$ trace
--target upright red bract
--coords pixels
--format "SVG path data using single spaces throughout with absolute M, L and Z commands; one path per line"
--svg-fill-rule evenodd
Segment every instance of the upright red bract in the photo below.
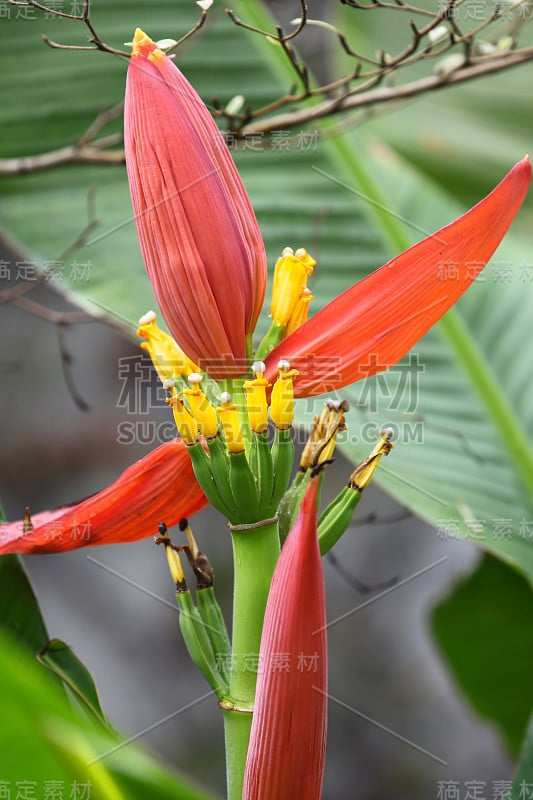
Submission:
M 228 149 L 209 111 L 177 67 L 142 31 L 136 30 L 128 73 L 125 104 L 125 154 L 132 201 L 140 244 L 149 277 L 161 311 L 172 335 L 190 358 L 215 379 L 240 376 L 246 372 L 247 339 L 253 331 L 264 300 L 266 280 L 266 259 L 263 242 L 252 207 Z

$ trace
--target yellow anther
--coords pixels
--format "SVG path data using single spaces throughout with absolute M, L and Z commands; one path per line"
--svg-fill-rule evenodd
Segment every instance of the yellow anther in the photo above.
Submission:
M 291 248 L 285 248 L 275 267 L 272 292 L 271 315 L 275 324 L 286 326 L 291 318 L 306 286 L 307 278 L 312 272 L 316 262 L 302 247 L 294 253 Z
M 232 399 L 230 393 L 224 392 L 221 396 L 221 405 L 217 408 L 226 446 L 230 453 L 238 453 L 243 452 L 245 448 L 242 436 L 238 410 L 237 406 L 232 403 Z
M 139 327 L 136 334 L 146 340 L 139 346 L 148 352 L 162 382 L 167 380 L 186 376 L 192 372 L 197 372 L 198 368 L 184 353 L 172 338 L 158 327 L 155 313 L 151 310 L 139 320 Z
M 171 575 L 172 578 L 177 587 L 185 582 L 185 576 L 179 555 L 172 545 L 170 543 L 165 545 L 165 550 Z
M 278 429 L 287 429 L 291 427 L 294 419 L 294 399 L 293 378 L 298 375 L 298 371 L 290 368 L 289 362 L 285 361 L 280 361 L 278 365 L 279 372 L 278 377 L 272 389 L 270 411 L 272 420 Z
M 348 485 L 356 490 L 361 491 L 370 483 L 381 459 L 382 455 L 388 455 L 394 446 L 390 441 L 392 434 L 392 429 L 384 429 L 381 433 L 379 440 L 369 456 L 360 463 L 350 477 Z
M 168 405 L 172 408 L 175 421 L 178 431 L 185 444 L 190 445 L 195 444 L 198 439 L 198 426 L 196 421 L 187 409 L 179 396 L 175 395 L 166 400 Z
M 296 330 L 308 320 L 309 303 L 315 299 L 308 288 L 304 287 L 299 297 L 288 321 L 286 326 L 285 335 L 287 336 Z
M 244 387 L 246 398 L 248 417 L 251 430 L 255 433 L 259 434 L 264 432 L 268 427 L 268 406 L 266 396 L 266 390 L 270 385 L 264 377 L 265 364 L 262 362 L 254 362 L 252 369 L 256 377 L 252 380 L 244 382 Z
M 201 434 L 208 438 L 212 438 L 216 436 L 218 432 L 218 421 L 215 409 L 199 387 L 202 377 L 199 373 L 196 372 L 189 374 L 188 379 L 193 388 L 184 390 L 180 392 L 180 396 L 185 395 L 189 404 L 191 412 L 197 423 Z
M 179 523 L 180 531 L 184 532 L 186 536 L 189 548 L 189 551 L 194 561 L 198 558 L 200 552 L 191 528 L 187 519 L 183 518 Z

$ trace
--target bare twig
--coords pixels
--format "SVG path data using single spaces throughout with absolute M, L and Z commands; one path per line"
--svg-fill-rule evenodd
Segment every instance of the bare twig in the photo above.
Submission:
M 90 235 L 99 224 L 95 214 L 95 187 L 90 187 L 87 197 L 87 222 L 81 232 L 72 243 L 68 245 L 64 251 L 52 262 L 54 265 L 64 263 L 73 253 L 86 244 L 89 239 Z M 6 302 L 18 302 L 22 297 L 35 289 L 50 279 L 54 273 L 54 268 L 39 272 L 34 279 L 24 281 L 0 292 L 0 304 Z M 25 310 L 29 310 L 27 306 Z
M 92 50 L 106 52 L 129 58 L 130 53 L 108 46 L 98 35 L 90 19 L 90 14 L 91 0 L 84 0 L 82 7 L 82 13 L 78 15 L 66 13 L 37 2 L 37 0 L 6 0 L 10 5 L 15 6 L 33 7 L 44 12 L 48 15 L 83 22 L 90 33 L 89 46 L 65 45 L 56 42 L 52 40 L 47 36 L 43 34 L 43 39 L 47 45 L 55 49 L 82 50 Z
M 96 137 L 107 123 L 120 115 L 123 110 L 123 101 L 98 115 L 78 141 L 71 145 L 41 154 L 26 156 L 0 159 L 0 174 L 7 175 L 38 171 L 69 163 L 82 162 L 110 164 L 122 163 L 124 159 L 124 150 L 107 150 L 106 148 L 121 144 L 124 140 L 121 132 L 97 139 Z
M 279 25 L 268 32 L 242 21 L 230 8 L 225 11 L 236 26 L 269 39 L 279 45 L 296 76 L 295 84 L 286 94 L 255 110 L 248 103 L 242 112 L 234 113 L 214 103 L 214 115 L 225 120 L 228 134 L 243 139 L 278 130 L 292 129 L 326 117 L 406 100 L 437 89 L 444 88 L 506 70 L 533 59 L 533 47 L 517 48 L 516 33 L 524 21 L 512 21 L 512 47 L 505 51 L 492 44 L 492 52 L 477 37 L 502 16 L 499 3 L 487 18 L 473 28 L 462 30 L 455 15 L 466 0 L 446 0 L 436 12 L 401 1 L 370 0 L 364 4 L 351 0 L 340 1 L 357 11 L 399 11 L 408 14 L 409 40 L 402 50 L 392 55 L 383 51 L 376 57 L 370 57 L 353 49 L 344 33 L 326 21 L 309 19 L 305 0 L 300 0 L 301 15 L 294 30 L 287 35 Z M 14 174 L 44 169 L 71 162 L 120 163 L 124 160 L 123 149 L 107 149 L 121 143 L 121 134 L 96 138 L 106 122 L 120 113 L 122 107 L 118 105 L 97 117 L 77 143 L 40 155 L 0 160 L 0 174 Z M 345 74 L 321 85 L 314 85 L 307 67 L 290 42 L 302 33 L 306 25 L 318 25 L 332 32 L 342 49 L 354 62 L 353 68 Z M 90 0 L 85 0 L 80 15 L 57 11 L 35 0 L 7 0 L 11 5 L 35 7 L 49 14 L 82 22 L 90 32 L 89 46 L 65 45 L 47 40 L 49 45 L 63 49 L 100 50 L 125 56 L 129 55 L 106 45 L 96 31 L 90 19 Z M 436 67 L 430 75 L 402 83 L 397 78 L 406 68 L 440 58 L 452 51 L 458 54 L 457 59 Z M 174 50 L 192 37 L 205 23 L 208 13 L 203 10 L 195 25 L 166 52 Z M 517 0 L 508 10 L 521 13 L 527 0 Z M 426 24 L 420 26 L 411 18 L 418 14 Z M 368 112 L 359 116 L 359 122 L 368 119 Z M 386 78 L 389 85 L 382 86 Z
M 12 301 L 12 304 L 29 313 L 54 325 L 67 325 L 83 323 L 94 322 L 94 317 L 87 312 L 82 311 L 66 312 L 58 311 L 23 296 Z
M 533 60 L 533 46 L 517 51 L 510 51 L 488 60 L 473 59 L 471 63 L 459 67 L 450 73 L 436 74 L 395 87 L 385 87 L 354 96 L 348 95 L 341 98 L 329 99 L 310 107 L 299 109 L 246 125 L 239 132 L 239 136 L 245 137 L 276 130 L 286 129 L 304 125 L 309 122 L 327 117 L 331 115 L 380 104 L 386 104 L 415 97 L 434 90 L 446 88 L 491 74 L 497 73 L 526 62 Z
M 208 13 L 206 10 L 203 10 L 199 19 L 191 29 L 185 34 L 173 45 L 165 51 L 168 55 L 169 54 L 179 48 L 186 41 L 200 30 L 203 26 L 207 19 Z

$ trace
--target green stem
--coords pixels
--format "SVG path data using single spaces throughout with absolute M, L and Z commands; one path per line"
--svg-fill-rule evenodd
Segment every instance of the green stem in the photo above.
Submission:
M 228 800 L 241 800 L 243 779 L 251 724 L 256 685 L 258 657 L 265 609 L 273 572 L 279 556 L 279 538 L 277 522 L 258 527 L 232 531 L 234 559 L 234 600 L 232 650 L 232 672 L 230 682 L 230 697 L 238 710 L 224 709 L 228 795 Z
M 528 443 L 529 439 L 489 362 L 469 330 L 461 314 L 456 308 L 452 308 L 438 323 L 440 330 L 453 350 L 456 360 L 464 369 L 474 389 L 482 401 L 516 471 L 529 495 L 533 495 L 533 453 Z M 392 213 L 387 198 L 383 196 L 375 181 L 346 135 L 338 135 L 330 139 L 331 148 L 339 164 L 342 164 L 343 175 L 352 180 L 357 187 L 369 202 L 369 211 L 380 229 L 395 250 L 400 251 L 407 249 L 412 243 L 403 223 Z
M 453 348 L 457 359 L 463 367 L 484 403 L 490 417 L 501 438 L 507 452 L 530 497 L 533 497 L 533 454 L 529 445 L 529 440 L 515 412 L 505 396 L 500 383 L 493 371 L 490 364 L 471 335 L 463 318 L 455 309 L 447 313 L 440 322 L 441 330 Z

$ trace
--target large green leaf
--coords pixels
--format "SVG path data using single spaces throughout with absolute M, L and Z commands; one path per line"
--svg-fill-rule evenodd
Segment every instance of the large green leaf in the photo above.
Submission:
M 386 489 L 438 527 L 441 535 L 466 537 L 517 565 L 533 578 L 533 507 L 484 398 L 448 341 L 436 328 L 415 349 L 424 373 L 414 375 L 415 363 L 407 360 L 395 370 L 346 391 L 350 400 L 363 400 L 367 407 L 351 417 L 349 438 L 340 446 L 353 461 L 364 457 L 382 424 L 398 426 L 397 447 L 378 478 Z M 304 245 L 321 260 L 312 284 L 317 308 L 387 259 L 395 250 L 383 231 L 367 225 L 376 208 L 367 203 L 348 160 L 364 160 L 374 182 L 378 180 L 391 212 L 413 222 L 413 239 L 440 227 L 464 210 L 420 174 L 388 156 L 386 149 L 354 137 L 345 147 L 346 161 L 329 159 L 340 151 L 327 130 L 312 134 L 305 140 L 296 130 L 288 149 L 268 149 L 265 141 L 253 141 L 254 151 L 238 147 L 235 154 L 260 221 L 271 263 L 285 244 Z M 27 251 L 51 260 L 76 238 L 84 223 L 86 194 L 94 184 L 101 227 L 89 245 L 59 268 L 63 285 L 134 320 L 154 302 L 143 268 L 131 216 L 124 168 L 80 165 L 6 179 L 2 223 Z M 11 20 L 11 38 L 0 56 L 0 80 L 6 81 L 8 61 L 17 68 L 6 89 L 11 102 L 0 108 L 0 121 L 9 138 L 4 155 L 34 153 L 77 137 L 101 108 L 111 106 L 122 98 L 125 66 L 121 59 L 105 55 L 50 51 L 36 41 L 41 28 L 60 41 L 80 41 L 82 36 L 73 25 L 61 21 L 32 23 Z M 533 280 L 520 280 L 520 265 L 529 261 L 523 240 L 514 237 L 496 255 L 487 282 L 476 284 L 458 307 L 469 338 L 483 352 L 505 402 L 524 432 L 532 431 L 533 385 L 527 348 Z M 222 103 L 241 93 L 256 106 L 273 98 L 293 80 L 281 64 L 282 53 L 263 39 L 234 27 L 226 18 L 215 14 L 207 27 L 189 43 L 179 63 L 207 101 L 216 94 Z M 190 5 L 182 2 L 178 19 L 175 3 L 158 3 L 157 14 L 141 6 L 132 20 L 132 3 L 114 1 L 99 9 L 95 18 L 101 35 L 115 47 L 128 39 L 135 24 L 145 25 L 153 36 L 176 36 L 192 22 Z M 513 264 L 511 283 L 494 281 L 495 270 L 508 260 Z M 299 407 L 299 422 L 309 423 L 316 406 L 311 401 Z M 259 9 L 259 4 L 238 3 L 238 11 L 244 16 Z M 523 152 L 509 156 L 509 167 Z M 489 180 L 495 184 L 501 175 L 493 172 Z M 34 76 L 47 76 L 40 85 Z M 399 398 L 402 381 L 408 386 Z M 12 58 L 23 50 L 24 58 Z
M 0 558 L 0 628 L 10 633 L 20 646 L 25 648 L 31 655 L 35 655 L 39 650 L 45 646 L 49 638 L 35 595 L 23 567 L 19 556 L 9 555 Z
M 35 594 L 22 564 L 20 557 L 15 555 L 5 555 L 0 558 L 0 630 L 8 633 L 31 657 L 36 659 L 50 670 L 58 680 L 68 688 L 88 713 L 91 718 L 104 726 L 108 725 L 105 715 L 100 705 L 94 681 L 89 671 L 66 644 L 56 639 L 50 640 Z
M 70 648 L 61 640 L 53 639 L 42 648 L 37 655 L 38 660 L 60 678 L 73 694 L 83 708 L 93 720 L 107 728 L 109 723 L 102 709 L 95 684 L 91 674 Z
M 0 632 L 0 704 L 2 708 L 2 724 L 0 728 L 0 771 L 3 797 L 41 797 L 55 789 L 56 795 L 75 797 L 90 797 L 98 800 L 144 800 L 148 797 L 158 800 L 207 800 L 207 795 L 185 783 L 159 764 L 136 744 L 107 735 L 98 734 L 74 711 L 49 674 L 30 658 L 15 640 L 6 634 Z
M 513 569 L 487 554 L 473 573 L 459 582 L 448 596 L 436 606 L 432 615 L 432 627 L 440 647 L 457 681 L 478 712 L 499 726 L 512 754 L 518 755 L 533 706 L 533 686 L 531 680 L 531 665 L 533 661 L 533 593 L 527 581 Z

